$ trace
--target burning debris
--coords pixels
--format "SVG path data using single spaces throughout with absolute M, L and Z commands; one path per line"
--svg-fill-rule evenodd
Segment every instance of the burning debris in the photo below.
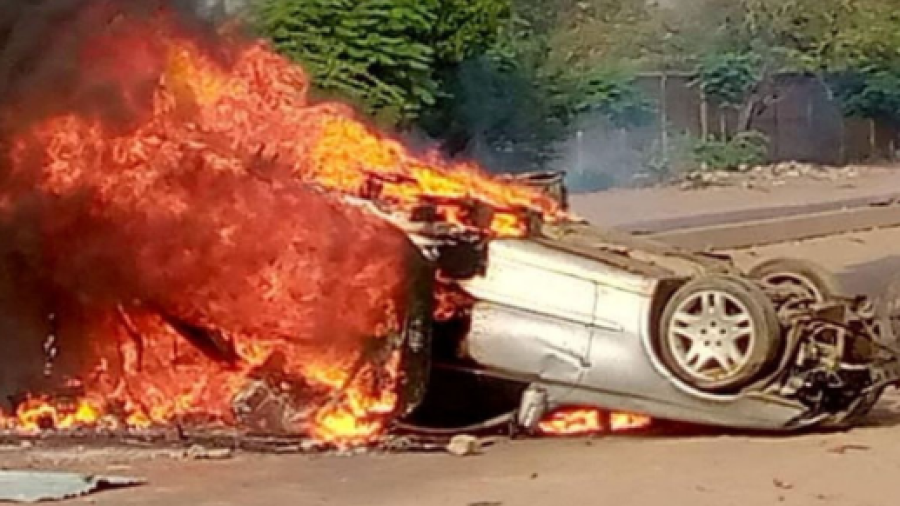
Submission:
M 307 74 L 259 41 L 248 39 L 228 28 L 202 27 L 160 2 L 81 2 L 56 25 L 47 48 L 23 69 L 7 72 L 2 120 L 4 154 L 0 200 L 0 222 L 9 239 L 8 252 L 33 273 L 56 317 L 48 344 L 54 360 L 41 385 L 29 385 L 0 425 L 23 432 L 76 427 L 137 428 L 171 424 L 229 425 L 242 422 L 257 430 L 306 434 L 337 444 L 362 443 L 377 437 L 400 407 L 402 336 L 411 317 L 408 295 L 418 281 L 419 253 L 402 233 L 370 212 L 345 203 L 339 196 L 362 198 L 411 217 L 427 208 L 430 223 L 445 223 L 483 237 L 524 235 L 530 214 L 552 219 L 560 213 L 558 203 L 527 186 L 495 181 L 472 165 L 448 164 L 433 156 L 415 157 L 399 143 L 370 129 L 341 104 L 309 104 Z

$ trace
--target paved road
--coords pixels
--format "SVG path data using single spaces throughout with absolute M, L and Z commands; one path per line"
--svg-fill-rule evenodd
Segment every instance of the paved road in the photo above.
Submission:
M 895 476 L 900 470 L 899 428 L 860 429 L 848 434 L 796 437 L 788 439 L 729 437 L 533 441 L 504 444 L 481 456 L 461 458 L 439 455 L 407 455 L 384 457 L 324 458 L 243 456 L 224 462 L 179 462 L 167 458 L 133 461 L 123 457 L 110 470 L 147 476 L 152 482 L 143 488 L 105 493 L 73 503 L 115 506 L 206 506 L 343 505 L 366 506 L 502 506 L 611 505 L 771 506 L 775 504 L 808 505 L 893 506 L 900 489 Z M 96 464 L 63 464 L 67 467 L 102 471 Z
M 444 455 L 419 455 L 342 457 L 262 456 L 243 455 L 221 462 L 179 461 L 165 455 L 71 452 L 66 453 L 13 450 L 0 453 L 0 465 L 78 469 L 93 472 L 131 473 L 151 479 L 143 488 L 99 494 L 75 504 L 163 506 L 181 505 L 210 506 L 268 506 L 278 504 L 354 506 L 474 506 L 617 505 L 765 506 L 774 505 L 893 506 L 900 491 L 900 396 L 891 396 L 879 407 L 871 426 L 846 433 L 787 437 L 764 437 L 721 435 L 504 442 L 479 456 L 460 458 Z M 751 263 L 765 256 L 791 254 L 814 259 L 841 273 L 854 290 L 877 291 L 882 279 L 900 268 L 900 228 L 762 248 L 735 253 L 740 262 Z
M 748 266 L 766 258 L 790 256 L 813 260 L 839 275 L 847 290 L 852 293 L 863 293 L 873 296 L 879 295 L 895 273 L 900 276 L 900 227 L 875 231 L 852 233 L 829 237 L 753 248 L 730 252 L 735 258 L 738 264 Z
M 693 226 L 704 226 L 715 223 L 762 219 L 834 209 L 900 194 L 900 170 L 896 168 L 871 168 L 860 171 L 860 175 L 852 179 L 820 180 L 805 178 L 784 181 L 778 186 L 769 185 L 746 188 L 740 186 L 718 187 L 701 190 L 682 190 L 675 187 L 615 190 L 597 193 L 573 195 L 570 199 L 574 211 L 596 224 L 650 232 Z

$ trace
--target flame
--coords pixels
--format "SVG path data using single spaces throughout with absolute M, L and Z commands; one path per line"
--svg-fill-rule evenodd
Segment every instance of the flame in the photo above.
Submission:
M 563 216 L 556 203 L 536 190 L 492 178 L 470 163 L 450 163 L 433 154 L 415 156 L 398 141 L 363 124 L 347 106 L 308 103 L 309 80 L 301 68 L 278 55 L 265 43 L 225 33 L 198 35 L 169 13 L 135 14 L 115 2 L 95 2 L 78 21 L 89 35 L 70 48 L 81 71 L 68 83 L 52 83 L 73 91 L 46 104 L 42 94 L 27 95 L 3 113 L 9 165 L 0 194 L 0 218 L 38 231 L 43 249 L 36 263 L 77 309 L 59 323 L 76 327 L 62 341 L 60 357 L 77 356 L 54 373 L 80 385 L 79 399 L 67 404 L 52 394 L 31 397 L 0 423 L 23 430 L 126 425 L 137 429 L 172 423 L 236 423 L 233 400 L 254 385 L 266 385 L 274 399 L 294 401 L 287 429 L 339 444 L 365 443 L 380 434 L 398 402 L 396 388 L 402 369 L 398 356 L 369 361 L 350 374 L 369 342 L 386 349 L 403 319 L 411 247 L 405 236 L 374 216 L 344 204 L 336 195 L 365 198 L 393 212 L 410 213 L 425 206 L 433 211 L 433 219 L 488 236 L 518 236 L 526 233 L 530 214 L 553 220 Z M 202 328 L 213 350 L 190 345 L 186 336 Z M 52 111 L 35 118 L 31 110 Z
M 32 398 L 20 403 L 16 412 L 15 424 L 8 423 L 0 425 L 14 426 L 25 432 L 39 432 L 44 429 L 50 428 L 67 429 L 78 427 L 95 427 L 104 423 L 101 405 L 96 400 L 80 399 L 68 405 L 53 402 L 45 398 Z
M 645 429 L 652 425 L 652 419 L 644 415 L 631 414 L 625 413 L 612 413 L 610 417 L 610 429 L 614 432 L 637 430 Z
M 473 302 L 470 296 L 455 288 L 444 284 L 437 284 L 435 291 L 435 300 L 434 317 L 435 321 L 441 322 L 449 320 L 470 308 Z
M 564 436 L 586 435 L 607 432 L 620 432 L 644 429 L 650 426 L 652 421 L 648 416 L 620 413 L 606 413 L 597 409 L 566 409 L 553 412 L 541 421 L 538 427 L 539 431 L 545 435 Z
M 581 435 L 601 432 L 604 429 L 601 421 L 601 412 L 594 409 L 578 409 L 580 410 L 562 411 L 556 412 L 551 414 L 540 423 L 538 427 L 540 432 L 549 435 L 567 436 L 574 435 Z

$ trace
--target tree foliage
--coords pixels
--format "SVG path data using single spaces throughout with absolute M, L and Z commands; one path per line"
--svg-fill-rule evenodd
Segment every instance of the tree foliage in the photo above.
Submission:
M 553 23 L 547 23 L 547 13 L 538 9 L 540 1 L 519 1 L 506 22 L 499 27 L 495 44 L 479 57 L 468 59 L 455 68 L 448 69 L 445 78 L 446 85 L 436 107 L 424 118 L 422 125 L 430 135 L 443 140 L 450 154 L 475 157 L 491 166 L 511 171 L 520 171 L 540 168 L 552 158 L 552 145 L 566 137 L 566 125 L 571 106 L 568 80 L 558 71 L 549 67 L 547 59 L 548 50 L 546 30 Z
M 715 102 L 739 109 L 739 130 L 752 130 L 752 120 L 775 99 L 773 76 L 784 70 L 819 75 L 848 114 L 900 122 L 900 13 L 894 0 L 565 0 L 260 0 L 254 14 L 259 28 L 283 52 L 305 64 L 321 91 L 346 97 L 390 124 L 422 130 L 443 142 L 450 153 L 476 157 L 507 170 L 539 168 L 554 158 L 557 145 L 571 137 L 579 117 L 603 118 L 612 128 L 632 128 L 652 120 L 652 107 L 631 78 L 639 70 L 677 70 L 694 72 L 697 86 Z M 759 152 L 759 146 L 740 142 L 707 148 L 703 155 L 717 159 Z
M 652 106 L 634 84 L 629 72 L 619 67 L 598 69 L 583 64 L 573 65 L 558 51 L 555 38 L 573 2 L 566 0 L 517 0 L 507 23 L 502 25 L 496 44 L 481 57 L 466 61 L 447 78 L 448 86 L 438 105 L 427 118 L 425 127 L 432 136 L 446 139 L 451 153 L 474 156 L 494 167 L 510 171 L 540 169 L 556 158 L 559 145 L 574 136 L 576 120 L 587 115 L 605 118 L 612 126 L 622 128 L 645 123 L 651 119 Z
M 695 143 L 692 150 L 692 157 L 697 164 L 715 170 L 734 170 L 764 163 L 768 155 L 768 139 L 760 132 L 742 132 L 730 139 L 726 140 L 721 139 L 701 140 Z
M 504 24 L 508 21 L 511 10 L 509 0 L 440 0 L 436 24 L 433 33 L 433 39 L 438 63 L 444 66 L 453 66 L 475 56 L 482 54 L 492 48 L 496 42 Z
M 690 55 L 715 54 L 720 63 L 711 66 L 720 70 L 710 73 L 709 64 L 701 59 L 699 64 L 700 73 L 706 83 L 716 82 L 715 87 L 736 87 L 750 78 L 746 61 L 733 60 L 727 64 L 733 53 L 753 60 L 766 71 L 794 71 L 819 75 L 830 87 L 848 114 L 871 118 L 898 120 L 900 116 L 900 14 L 894 0 L 742 0 L 731 2 L 719 0 L 686 0 L 682 3 L 702 4 L 707 15 L 699 15 L 695 10 L 693 20 L 682 24 L 678 38 L 700 41 L 701 46 L 694 46 L 681 61 L 690 61 Z
M 441 85 L 439 74 L 444 67 L 457 64 L 491 45 L 495 34 L 508 9 L 506 0 L 264 0 L 255 8 L 254 17 L 259 30 L 270 38 L 281 52 L 303 63 L 312 74 L 319 89 L 351 99 L 370 113 L 378 114 L 388 123 L 406 123 L 418 117 L 424 109 L 434 105 Z
M 838 34 L 833 57 L 829 62 L 827 80 L 844 107 L 846 114 L 896 123 L 900 123 L 900 14 L 891 2 L 884 0 L 869 0 L 865 6 L 860 6 L 853 12 L 852 21 Z
M 653 105 L 636 85 L 633 77 L 627 73 L 606 68 L 584 74 L 574 88 L 574 115 L 582 115 L 596 113 L 602 116 L 615 128 L 627 128 L 647 125 L 653 118 Z
M 749 110 L 766 99 L 766 82 L 775 72 L 788 71 L 815 74 L 828 84 L 848 114 L 897 121 L 900 117 L 897 105 L 900 99 L 900 14 L 895 0 L 680 0 L 676 2 L 661 2 L 661 6 L 651 8 L 630 25 L 643 36 L 592 38 L 593 54 L 615 55 L 635 61 L 655 70 L 673 68 L 697 72 L 697 85 L 719 102 Z M 606 27 L 600 21 L 592 20 L 590 27 Z M 623 6 L 631 0 L 620 0 Z
M 900 123 L 900 67 L 867 66 L 860 69 L 830 76 L 829 81 L 846 114 L 852 116 L 876 119 L 889 122 Z
M 718 52 L 707 55 L 699 65 L 697 73 L 696 82 L 707 97 L 721 104 L 735 106 L 743 103 L 751 91 L 761 79 L 761 59 L 758 54 L 751 52 Z

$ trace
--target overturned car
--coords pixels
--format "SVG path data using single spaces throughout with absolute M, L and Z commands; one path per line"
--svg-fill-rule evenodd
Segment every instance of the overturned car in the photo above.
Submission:
M 789 430 L 815 426 L 840 426 L 853 423 L 870 411 L 885 389 L 900 382 L 900 366 L 890 325 L 870 299 L 844 296 L 835 278 L 812 263 L 794 259 L 769 260 L 744 273 L 726 257 L 687 252 L 645 239 L 575 221 L 555 224 L 535 222 L 526 238 L 481 240 L 437 230 L 387 213 L 383 216 L 404 230 L 437 270 L 438 288 L 464 301 L 452 318 L 454 325 L 438 324 L 426 339 L 420 322 L 416 327 L 417 359 L 406 362 L 417 371 L 407 383 L 407 413 L 421 400 L 427 368 L 445 368 L 522 385 L 515 422 L 529 431 L 550 411 L 567 407 L 593 407 L 682 422 L 756 430 Z

